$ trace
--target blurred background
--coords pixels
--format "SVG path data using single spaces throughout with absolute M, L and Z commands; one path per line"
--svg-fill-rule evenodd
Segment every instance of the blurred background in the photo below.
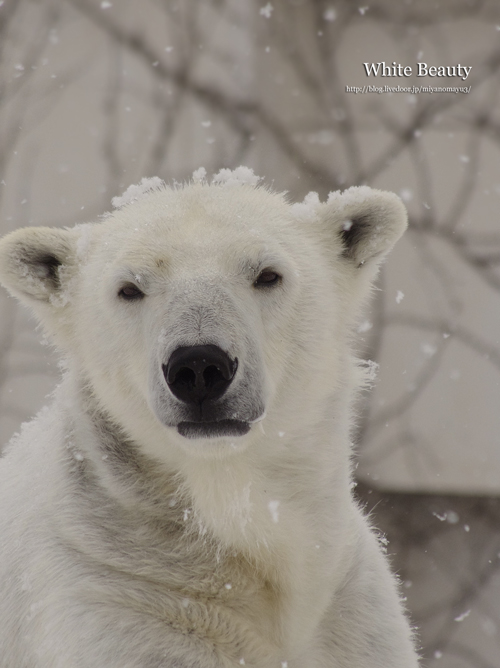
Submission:
M 418 626 L 425 665 L 432 668 L 500 668 L 500 171 L 500 3 L 496 0 L 335 0 L 260 0 L 0 0 L 0 233 L 25 225 L 65 225 L 94 220 L 110 207 L 111 199 L 146 175 L 183 182 L 201 165 L 210 173 L 244 163 L 299 201 L 312 189 L 323 198 L 331 191 L 363 183 L 399 193 L 410 211 L 410 228 L 384 267 L 370 313 L 359 329 L 360 355 L 381 365 L 376 386 L 360 403 L 356 443 L 358 494 L 385 535 L 394 568 L 399 573 L 413 622 Z M 0 295 L 0 443 L 5 443 L 21 424 L 42 406 L 60 376 L 56 356 L 26 312 L 2 291 Z M 411 65 L 473 67 L 468 78 L 367 77 L 363 62 Z M 469 92 L 351 93 L 346 86 L 470 86 Z

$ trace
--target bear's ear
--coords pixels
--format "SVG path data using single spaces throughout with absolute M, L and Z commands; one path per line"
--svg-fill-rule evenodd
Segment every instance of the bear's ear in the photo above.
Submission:
M 407 214 L 406 209 L 399 197 L 392 193 L 373 189 L 366 186 L 350 188 L 342 193 L 338 192 L 330 193 L 327 203 L 322 206 L 322 218 L 335 233 L 341 241 L 341 255 L 359 268 L 365 265 L 377 265 L 392 248 L 407 227 Z
M 0 240 L 0 282 L 15 296 L 32 306 L 39 302 L 54 306 L 63 306 L 66 302 L 64 294 L 69 279 L 76 264 L 76 239 L 74 230 L 40 227 L 18 229 Z

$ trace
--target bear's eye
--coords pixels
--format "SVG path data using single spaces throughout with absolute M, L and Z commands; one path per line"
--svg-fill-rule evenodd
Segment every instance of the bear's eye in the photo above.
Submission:
M 126 284 L 119 290 L 118 296 L 126 300 L 136 300 L 144 298 L 144 293 L 138 288 L 133 284 Z
M 255 287 L 271 287 L 276 285 L 280 282 L 282 277 L 276 272 L 270 269 L 264 269 L 259 275 L 255 281 L 254 284 Z

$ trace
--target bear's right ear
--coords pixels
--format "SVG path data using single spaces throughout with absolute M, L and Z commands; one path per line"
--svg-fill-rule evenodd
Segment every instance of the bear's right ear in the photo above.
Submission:
M 11 293 L 22 301 L 35 307 L 37 303 L 42 303 L 55 307 L 65 305 L 64 291 L 76 264 L 76 241 L 75 230 L 43 227 L 20 228 L 0 240 L 0 281 Z

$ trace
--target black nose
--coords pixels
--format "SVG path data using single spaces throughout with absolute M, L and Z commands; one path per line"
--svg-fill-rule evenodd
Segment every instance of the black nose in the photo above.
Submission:
M 207 345 L 178 347 L 172 354 L 167 364 L 163 366 L 164 377 L 172 393 L 183 402 L 198 405 L 206 399 L 213 400 L 222 396 L 231 383 L 237 368 L 237 359 L 232 360 L 223 350 L 214 345 Z

